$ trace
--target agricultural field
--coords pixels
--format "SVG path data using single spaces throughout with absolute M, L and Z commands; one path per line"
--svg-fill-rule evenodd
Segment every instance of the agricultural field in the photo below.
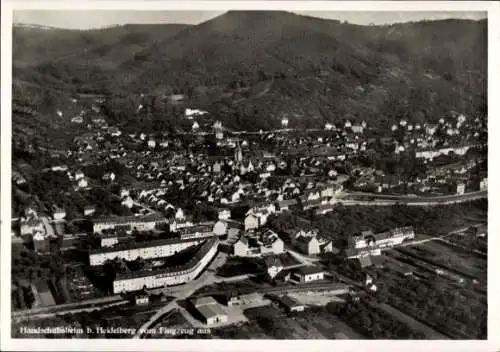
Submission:
M 321 309 L 308 309 L 303 312 L 288 314 L 274 306 L 248 309 L 244 312 L 250 322 L 237 328 L 240 332 L 238 331 L 235 336 L 232 328 L 214 333 L 223 338 L 229 335 L 234 338 L 252 338 L 275 339 L 333 339 L 337 336 L 341 335 L 354 339 L 361 339 L 364 337 L 352 329 L 333 315 Z
M 349 339 L 390 338 L 396 339 L 405 338 L 423 338 L 423 334 L 414 330 L 404 323 L 395 319 L 389 314 L 380 309 L 365 302 L 331 302 L 325 307 L 311 307 L 302 312 L 287 313 L 275 306 L 249 309 L 244 312 L 249 320 L 246 324 L 213 330 L 212 338 L 232 338 L 243 339 L 247 338 L 268 339 Z
M 422 264 L 413 257 L 388 253 L 389 259 L 383 269 L 378 271 L 378 283 L 386 288 L 384 294 L 386 303 L 402 312 L 427 325 L 449 338 L 470 339 L 481 339 L 486 338 L 487 302 L 485 291 L 480 289 L 482 285 L 469 281 L 456 280 L 456 275 L 439 275 L 432 271 L 432 264 L 426 263 Z M 443 252 L 439 258 L 450 258 L 449 260 L 459 260 L 452 253 L 447 256 L 448 252 Z M 422 255 L 433 252 L 420 251 L 415 247 L 413 252 Z M 464 270 L 465 262 L 460 268 L 458 263 L 454 262 L 458 270 Z M 412 266 L 413 262 L 418 263 Z
M 476 251 L 484 253 L 487 253 L 487 247 L 488 241 L 487 237 L 478 237 L 471 235 L 457 234 L 453 234 L 446 237 L 446 240 L 458 246 L 463 248 L 468 249 L 468 251 L 472 253 Z
M 487 259 L 476 254 L 468 253 L 462 249 L 437 241 L 431 241 L 415 246 L 398 250 L 402 253 L 440 267 L 456 274 L 465 276 L 466 278 L 479 280 L 480 282 L 485 283 L 487 276 Z

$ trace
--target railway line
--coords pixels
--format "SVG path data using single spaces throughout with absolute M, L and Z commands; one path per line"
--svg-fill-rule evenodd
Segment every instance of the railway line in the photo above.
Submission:
M 407 257 L 411 258 L 411 262 L 415 265 L 420 267 L 428 271 L 436 272 L 436 270 L 440 270 L 462 277 L 464 277 L 471 281 L 478 280 L 478 278 L 464 271 L 441 264 L 418 255 L 410 252 L 406 249 L 400 248 L 395 248 L 395 251 Z
M 279 286 L 264 288 L 248 288 L 240 289 L 236 290 L 237 294 L 260 293 L 264 294 L 273 293 L 288 293 L 310 291 L 320 291 L 324 290 L 341 291 L 348 291 L 352 285 L 341 283 L 336 282 L 334 283 L 317 283 L 301 285 L 295 285 Z M 201 297 L 217 295 L 223 295 L 229 292 L 226 290 L 214 290 L 210 291 L 201 293 L 195 293 L 192 297 Z

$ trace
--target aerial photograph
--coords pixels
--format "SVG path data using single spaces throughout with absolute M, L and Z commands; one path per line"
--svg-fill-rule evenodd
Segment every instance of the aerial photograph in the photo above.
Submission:
M 14 10 L 12 29 L 12 126 L 10 307 L 12 339 L 166 339 L 487 340 L 488 146 L 488 12 L 370 12 L 247 10 L 207 11 L 52 10 Z

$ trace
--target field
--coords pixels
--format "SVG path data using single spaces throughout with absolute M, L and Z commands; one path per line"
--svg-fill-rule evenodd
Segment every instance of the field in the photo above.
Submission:
M 213 337 L 218 338 L 232 338 L 243 339 L 247 338 L 258 339 L 331 339 L 346 337 L 353 339 L 363 339 L 364 337 L 360 334 L 341 321 L 334 315 L 322 310 L 309 309 L 303 312 L 288 314 L 273 306 L 248 309 L 245 313 L 250 322 L 237 327 L 231 327 L 219 329 L 213 331 Z
M 456 245 L 469 249 L 470 252 L 478 251 L 483 253 L 487 253 L 487 241 L 488 243 L 487 237 L 479 237 L 468 235 L 468 236 L 460 234 L 452 234 L 454 235 L 447 236 L 447 240 L 451 242 Z
M 404 254 L 420 259 L 444 268 L 459 275 L 463 275 L 469 278 L 485 282 L 487 276 L 486 273 L 486 267 L 487 263 L 486 259 L 471 253 L 467 253 L 462 249 L 448 245 L 444 243 L 436 241 L 431 241 L 413 247 L 409 247 L 399 250 Z
M 471 339 L 481 339 L 486 337 L 486 318 L 487 314 L 486 283 L 486 258 L 469 253 L 459 248 L 438 242 L 432 241 L 412 247 L 386 252 L 387 260 L 383 270 L 378 271 L 379 276 L 378 281 L 384 285 L 387 290 L 386 294 L 387 304 L 405 313 L 450 338 Z

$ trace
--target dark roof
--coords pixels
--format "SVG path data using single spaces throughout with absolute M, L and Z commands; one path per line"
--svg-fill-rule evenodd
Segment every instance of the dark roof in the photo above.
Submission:
M 345 253 L 347 257 L 353 256 L 357 254 L 357 252 L 355 248 L 350 247 L 346 249 L 345 248 Z
M 279 257 L 273 255 L 263 256 L 262 258 L 264 262 L 267 267 L 277 266 L 281 266 L 282 267 L 283 265 Z
M 371 255 L 370 257 L 371 257 L 372 264 L 376 266 L 382 266 L 385 262 L 385 261 L 383 256 L 375 256 Z
M 208 233 L 212 232 L 212 227 L 208 225 L 194 225 L 196 226 L 191 226 L 185 227 L 178 229 L 178 231 L 181 235 L 181 236 L 185 234 L 191 234 L 199 232 L 202 233 Z
M 295 199 L 286 199 L 288 200 L 279 201 L 278 204 L 281 207 L 286 207 L 288 206 L 297 204 L 297 200 Z
M 361 234 L 362 237 L 372 236 L 374 235 L 372 231 L 370 230 L 366 230 L 368 231 L 362 231 Z
M 378 233 L 374 235 L 373 234 L 373 238 L 375 239 L 375 241 L 385 240 L 383 239 L 391 238 L 392 236 L 391 232 L 380 232 L 382 233 Z
M 310 237 L 300 236 L 295 240 L 298 245 L 308 245 L 311 241 L 315 239 L 317 240 L 315 236 Z
M 303 275 L 307 275 L 319 273 L 323 273 L 325 271 L 321 268 L 316 266 L 302 266 L 304 267 L 300 267 L 295 271 L 298 273 Z
M 359 262 L 361 266 L 361 268 L 369 267 L 373 264 L 370 256 L 362 256 L 358 258 Z
M 282 304 L 288 308 L 298 307 L 303 305 L 299 303 L 294 299 L 287 295 L 284 296 L 280 297 L 278 297 L 278 301 Z
M 204 239 L 204 238 L 208 239 L 214 236 L 211 234 L 195 239 L 190 238 L 186 239 L 173 238 L 154 240 L 155 241 L 139 242 L 119 244 L 112 247 L 105 247 L 97 249 L 91 250 L 89 254 L 107 253 L 118 252 L 131 249 L 146 248 L 166 245 L 179 243 L 192 242 L 196 240 Z
M 166 221 L 166 219 L 163 215 L 158 213 L 153 213 L 155 214 L 150 214 L 142 216 L 134 216 L 112 217 L 105 217 L 99 218 L 94 220 L 94 224 L 104 223 L 107 224 L 109 223 L 122 224 L 133 222 L 145 222 L 162 221 Z

